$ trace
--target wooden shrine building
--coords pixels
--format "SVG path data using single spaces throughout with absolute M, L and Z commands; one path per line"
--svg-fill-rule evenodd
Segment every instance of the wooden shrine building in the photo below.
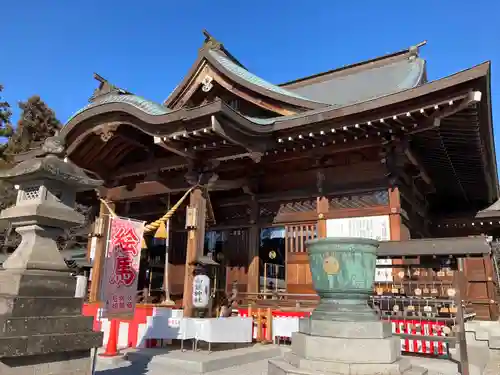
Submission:
M 329 235 L 345 236 L 353 233 L 392 241 L 478 234 L 468 225 L 446 234 L 440 227 L 484 209 L 500 198 L 493 135 L 490 89 L 490 63 L 486 62 L 442 79 L 428 82 L 426 61 L 418 54 L 422 44 L 394 53 L 275 86 L 252 73 L 219 42 L 206 32 L 206 38 L 192 67 L 164 103 L 155 103 L 116 86 L 96 74 L 99 85 L 87 106 L 78 111 L 62 130 L 70 160 L 106 182 L 100 194 L 119 215 L 150 221 L 156 220 L 168 210 L 167 201 L 175 202 L 192 186 L 189 202 L 201 218 L 195 226 L 187 228 L 184 204 L 170 221 L 170 292 L 177 298 L 184 294 L 184 306 L 189 309 L 191 290 L 191 262 L 209 250 L 226 268 L 218 282 L 227 290 L 234 282 L 241 292 L 257 293 L 267 288 L 294 293 L 312 293 L 304 241 Z M 148 239 L 148 249 L 144 255 L 152 290 L 161 288 L 164 254 Z M 102 252 L 103 241 L 98 238 L 95 249 Z M 100 267 L 96 257 L 93 268 Z M 92 298 L 97 297 L 95 285 Z

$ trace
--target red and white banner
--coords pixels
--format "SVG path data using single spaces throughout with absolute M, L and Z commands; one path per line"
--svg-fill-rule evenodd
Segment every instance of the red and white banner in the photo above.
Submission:
M 110 219 L 104 267 L 104 273 L 101 286 L 101 297 L 104 304 L 103 313 L 102 317 L 128 317 L 132 318 L 134 316 L 136 300 L 140 260 L 141 245 L 144 232 L 144 222 L 118 217 L 110 218 Z

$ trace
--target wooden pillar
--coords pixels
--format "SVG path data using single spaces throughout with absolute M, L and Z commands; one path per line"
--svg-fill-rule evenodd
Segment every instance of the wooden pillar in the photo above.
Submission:
M 189 208 L 196 208 L 196 227 L 194 228 L 188 229 L 188 233 L 186 257 L 184 282 L 183 301 L 184 317 L 192 317 L 193 310 L 192 299 L 192 291 L 194 264 L 199 257 L 203 255 L 206 215 L 206 200 L 204 197 L 201 189 L 197 188 L 190 193 L 190 201 Z
M 389 188 L 388 192 L 389 196 L 389 201 L 390 213 L 389 217 L 390 229 L 390 239 L 396 241 L 402 240 L 401 232 L 402 222 L 400 213 L 401 211 L 401 206 L 399 188 L 396 186 L 394 186 Z
M 458 368 L 460 374 L 465 375 L 469 375 L 469 369 L 468 352 L 466 342 L 466 337 L 464 315 L 464 309 L 462 303 L 465 299 L 465 279 L 463 258 L 457 258 L 457 270 L 454 272 L 453 285 L 455 289 L 455 304 L 457 308 L 456 316 L 457 320 L 458 330 L 456 334 L 458 340 L 459 348 L 460 360 Z
M 486 291 L 489 304 L 489 316 L 490 320 L 494 321 L 498 319 L 499 314 L 498 307 L 498 299 L 496 289 L 496 283 L 495 283 L 493 263 L 494 260 L 491 255 L 487 254 L 483 255 L 484 272 L 485 276 Z
M 324 184 L 326 179 L 323 168 L 323 164 L 321 160 L 317 160 L 316 165 L 320 167 L 316 170 L 316 183 L 318 191 L 317 206 L 317 215 L 318 219 L 317 226 L 317 238 L 327 238 L 327 218 L 329 210 L 329 203 L 328 199 L 324 195 Z
M 329 209 L 329 200 L 325 197 L 317 197 L 317 212 L 318 216 L 317 231 L 317 238 L 327 238 L 327 217 Z
M 250 219 L 251 226 L 249 232 L 248 265 L 249 263 L 248 274 L 247 293 L 258 293 L 259 291 L 260 272 L 259 268 L 260 262 L 259 252 L 260 240 L 260 229 L 258 224 L 259 210 L 259 206 L 255 197 L 252 197 Z
M 92 277 L 90 285 L 90 289 L 89 302 L 98 302 L 100 297 L 100 287 L 106 249 L 110 214 L 105 204 L 101 203 L 100 208 L 99 219 L 101 222 L 102 231 L 97 238 L 96 244 L 95 257 L 93 261 L 92 273 Z M 116 206 L 112 203 L 107 203 L 110 209 L 114 210 Z M 92 237 L 88 239 L 92 242 Z

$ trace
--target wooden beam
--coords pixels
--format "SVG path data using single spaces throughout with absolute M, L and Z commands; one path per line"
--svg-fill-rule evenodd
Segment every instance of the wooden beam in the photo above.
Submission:
M 435 190 L 435 187 L 431 179 L 422 163 L 416 155 L 414 155 L 412 151 L 407 148 L 405 148 L 404 153 L 410 162 L 412 164 L 416 167 L 417 167 L 420 172 L 420 176 L 424 182 L 425 182 L 433 189 L 431 190 Z
M 310 158 L 316 159 L 325 156 L 340 153 L 354 151 L 369 148 L 379 147 L 381 143 L 377 140 L 361 140 L 350 144 L 332 145 L 323 147 L 319 147 L 307 150 L 299 150 L 290 152 L 278 152 L 276 155 L 273 151 L 261 157 L 261 164 L 271 164 L 288 162 L 299 159 Z M 137 175 L 142 175 L 161 170 L 170 170 L 183 168 L 187 168 L 188 164 L 188 160 L 184 157 L 176 155 L 171 157 L 159 158 L 153 161 L 134 163 L 119 169 L 113 176 L 114 179 L 119 179 Z M 227 149 L 228 148 L 207 152 L 204 156 L 205 159 L 224 161 L 223 170 L 230 169 L 241 168 L 241 158 L 252 158 L 251 152 L 244 152 L 239 145 L 237 148 Z
M 426 125 L 419 127 L 415 130 L 409 132 L 408 134 L 415 134 L 427 131 L 428 130 L 434 129 L 439 127 L 441 123 L 441 120 L 445 118 L 461 111 L 467 108 L 472 104 L 480 102 L 482 95 L 481 91 L 470 91 L 462 100 L 458 101 L 458 105 L 454 100 L 449 101 L 448 106 L 433 113 L 434 114 L 426 119 Z
M 175 145 L 165 137 L 162 138 L 154 136 L 154 144 L 159 146 L 170 152 L 187 159 L 195 159 L 195 153 L 190 152 L 182 149 Z
M 173 189 L 168 187 L 164 184 L 160 182 L 156 181 L 150 181 L 137 184 L 131 189 L 126 186 L 122 186 L 111 188 L 98 188 L 100 195 L 107 198 L 108 200 L 116 202 L 120 201 L 131 200 L 143 197 L 159 195 L 164 195 L 170 193 L 176 192 L 182 190 Z
M 169 182 L 161 181 L 150 181 L 138 183 L 133 187 L 121 186 L 105 189 L 107 188 L 99 188 L 100 194 L 110 200 L 115 202 L 129 200 L 134 200 L 152 196 L 165 195 L 171 193 L 178 193 L 187 191 L 192 185 L 188 184 L 183 177 L 174 179 Z M 227 180 L 219 180 L 210 185 L 210 191 L 230 190 L 242 188 L 248 184 L 248 180 L 244 177 L 243 179 Z
M 255 138 L 259 138 L 256 140 L 252 140 L 250 136 L 245 136 L 244 134 L 233 129 L 229 126 L 223 126 L 216 116 L 212 114 L 211 119 L 211 123 L 212 131 L 231 143 L 238 145 L 244 148 L 250 152 L 252 160 L 259 162 L 262 156 L 268 145 L 269 137 L 252 137 Z
M 309 188 L 294 190 L 270 192 L 257 194 L 256 198 L 259 203 L 285 202 L 287 201 L 308 199 L 318 197 L 317 189 L 309 187 Z M 387 183 L 385 178 L 375 180 L 366 182 L 361 187 L 359 183 L 345 184 L 337 184 L 324 191 L 323 196 L 346 195 L 361 194 L 379 189 L 386 189 Z M 241 197 L 239 198 L 230 198 L 214 201 L 216 207 L 226 207 L 238 205 L 249 205 L 250 197 Z
M 116 171 L 113 175 L 113 179 L 121 179 L 132 176 L 143 175 L 154 172 L 168 170 L 176 170 L 188 167 L 189 159 L 183 156 L 173 155 L 174 156 L 158 158 L 152 161 L 133 163 Z M 250 157 L 250 153 L 243 151 L 240 146 L 232 148 L 225 148 L 211 152 L 209 156 L 201 152 L 199 156 L 205 160 L 210 160 L 225 161 L 233 159 L 238 159 L 238 163 L 241 163 L 241 158 Z

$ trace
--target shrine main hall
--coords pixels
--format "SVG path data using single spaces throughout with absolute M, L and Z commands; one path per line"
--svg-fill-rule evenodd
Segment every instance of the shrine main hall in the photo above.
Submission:
M 216 290 L 227 291 L 235 288 L 247 298 L 266 292 L 302 295 L 314 294 L 305 243 L 309 239 L 333 236 L 371 237 L 381 241 L 380 253 L 435 256 L 473 253 L 486 242 L 481 235 L 497 237 L 500 226 L 498 206 L 499 190 L 493 134 L 489 61 L 436 80 L 428 81 L 428 63 L 421 55 L 425 43 L 365 61 L 279 84 L 272 84 L 248 70 L 224 45 L 205 31 L 205 39 L 192 66 L 163 103 L 156 103 L 120 87 L 127 82 L 110 82 L 97 74 L 98 87 L 87 104 L 70 118 L 61 133 L 66 142 L 68 159 L 105 183 L 99 193 L 106 205 L 101 203 L 100 219 L 105 220 L 111 208 L 118 215 L 153 223 L 181 200 L 168 223 L 168 259 L 165 263 L 165 244 L 149 235 L 142 253 L 139 289 L 145 291 L 144 301 L 159 302 L 166 285 L 173 300 L 189 311 L 194 263 L 207 256 L 215 263 L 213 277 Z M 484 270 L 484 293 L 470 291 L 476 310 L 491 318 L 498 315 L 496 301 L 488 292 L 496 281 L 491 255 L 467 260 L 469 269 Z M 97 224 L 90 234 L 89 251 L 95 274 L 99 276 L 105 240 Z M 390 292 L 398 281 L 398 273 L 391 269 L 378 280 Z M 98 300 L 98 276 L 93 277 L 89 300 Z M 186 218 L 187 206 L 195 217 Z M 387 265 L 396 267 L 396 261 L 388 260 Z

